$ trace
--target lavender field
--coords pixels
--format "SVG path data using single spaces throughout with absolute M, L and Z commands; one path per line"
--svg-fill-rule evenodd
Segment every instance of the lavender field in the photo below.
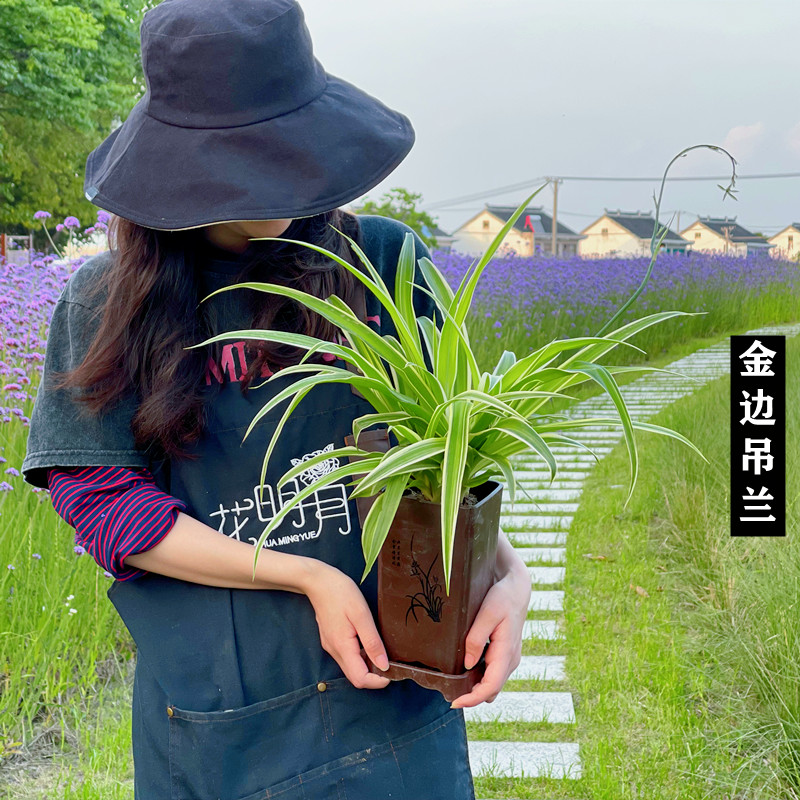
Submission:
M 74 542 L 72 530 L 53 513 L 47 494 L 24 484 L 19 473 L 34 396 L 42 369 L 47 329 L 54 304 L 70 275 L 83 260 L 65 263 L 42 254 L 27 265 L 0 263 L 0 546 L 0 736 L 0 754 L 11 752 L 32 733 L 35 722 L 57 729 L 72 695 L 89 692 L 99 679 L 107 675 L 119 654 L 132 651 L 127 635 L 104 594 L 111 580 Z M 555 338 L 595 333 L 639 284 L 648 264 L 645 259 L 610 260 L 499 258 L 489 265 L 479 290 L 477 313 L 469 324 L 484 367 L 494 363 L 504 348 L 523 354 Z M 769 259 L 744 259 L 694 255 L 659 257 L 649 285 L 622 322 L 661 310 L 704 311 L 704 315 L 671 320 L 639 335 L 632 341 L 651 355 L 695 336 L 738 332 L 757 325 L 798 319 L 798 266 Z M 455 286 L 472 259 L 436 251 L 433 258 Z M 631 348 L 617 349 L 607 363 L 619 363 L 638 355 Z
M 494 259 L 483 275 L 476 297 L 481 313 L 471 321 L 470 333 L 479 350 L 483 369 L 493 365 L 506 348 L 520 355 L 553 339 L 596 334 L 640 284 L 645 275 L 650 258 L 608 259 L 507 257 Z M 659 256 L 645 289 L 614 327 L 659 311 L 705 312 L 698 316 L 676 318 L 648 329 L 630 340 L 650 356 L 691 337 L 719 334 L 770 322 L 796 320 L 800 298 L 800 265 L 766 256 L 745 258 L 697 253 L 686 256 L 673 254 Z M 455 288 L 473 259 L 461 254 L 435 251 L 432 257 Z M 604 363 L 617 363 L 614 359 L 623 358 L 632 363 L 646 358 L 630 348 L 616 349 Z

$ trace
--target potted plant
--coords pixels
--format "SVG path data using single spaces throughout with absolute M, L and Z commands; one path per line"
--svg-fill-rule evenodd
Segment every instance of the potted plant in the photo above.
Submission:
M 283 425 L 306 394 L 322 381 L 346 382 L 359 391 L 376 411 L 356 419 L 346 446 L 311 457 L 284 473 L 279 488 L 314 465 L 335 457 L 345 462 L 293 496 L 267 525 L 255 548 L 256 561 L 264 541 L 294 507 L 323 486 L 350 478 L 362 525 L 363 580 L 378 560 L 378 625 L 390 658 L 389 678 L 409 677 L 454 699 L 480 680 L 481 664 L 464 673 L 464 640 L 492 580 L 504 485 L 514 503 L 517 489 L 511 458 L 532 449 L 556 476 L 558 465 L 549 445 L 560 444 L 591 449 L 561 432 L 601 423 L 622 425 L 630 459 L 631 483 L 625 506 L 631 497 L 639 468 L 634 429 L 672 436 L 705 458 L 689 440 L 671 429 L 631 419 L 613 375 L 617 372 L 671 371 L 646 367 L 602 365 L 597 361 L 620 344 L 638 348 L 626 341 L 642 330 L 688 312 L 664 311 L 622 325 L 606 334 L 551 341 L 522 358 L 505 350 L 491 373 L 480 371 L 466 325 L 477 285 L 486 266 L 539 188 L 517 208 L 478 261 L 468 270 L 455 292 L 431 260 L 415 258 L 413 235 L 407 233 L 400 252 L 393 294 L 357 243 L 345 236 L 365 269 L 361 270 L 323 247 L 296 241 L 338 262 L 375 295 L 394 323 L 398 337 L 376 333 L 336 296 L 324 299 L 277 284 L 251 282 L 223 288 L 213 294 L 242 286 L 291 298 L 331 321 L 347 338 L 342 344 L 273 330 L 234 331 L 214 337 L 201 344 L 242 337 L 296 346 L 307 351 L 301 362 L 279 372 L 302 377 L 271 398 L 257 414 L 244 436 L 248 436 L 259 419 L 282 402 L 290 400 L 266 450 L 260 483 Z M 539 413 L 549 398 L 568 397 L 561 390 L 589 380 L 597 382 L 612 400 L 620 418 L 564 419 L 564 415 Z M 416 264 L 442 319 L 415 318 L 412 299 Z M 602 330 L 608 329 L 645 287 L 667 227 L 658 228 L 658 197 L 650 266 L 641 285 Z M 341 358 L 349 368 L 307 362 L 318 351 Z

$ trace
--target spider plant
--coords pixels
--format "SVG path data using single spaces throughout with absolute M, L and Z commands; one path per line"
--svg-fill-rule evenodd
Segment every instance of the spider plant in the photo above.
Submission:
M 669 370 L 640 366 L 605 366 L 597 361 L 620 344 L 645 352 L 626 340 L 647 328 L 679 316 L 694 316 L 694 312 L 666 311 L 648 315 L 601 335 L 554 340 L 521 358 L 506 350 L 491 372 L 480 372 L 467 327 L 475 289 L 484 270 L 512 227 L 544 183 L 516 209 L 482 256 L 470 266 L 455 292 L 430 258 L 416 258 L 413 234 L 406 233 L 399 256 L 393 293 L 357 243 L 342 233 L 363 266 L 363 270 L 326 249 L 306 242 L 264 236 L 263 240 L 288 241 L 314 250 L 341 264 L 377 298 L 393 322 L 397 336 L 375 332 L 336 295 L 323 299 L 283 285 L 251 281 L 218 289 L 214 294 L 242 287 L 290 298 L 331 321 L 346 336 L 346 343 L 338 344 L 303 335 L 271 330 L 241 330 L 214 336 L 196 347 L 227 339 L 256 339 L 295 346 L 307 351 L 299 364 L 282 369 L 271 378 L 293 374 L 300 377 L 265 403 L 246 430 L 245 439 L 261 418 L 285 400 L 291 399 L 273 434 L 262 464 L 261 486 L 265 479 L 267 466 L 283 426 L 304 397 L 318 385 L 339 382 L 355 386 L 375 410 L 353 421 L 354 447 L 345 446 L 317 455 L 288 470 L 277 484 L 279 488 L 313 465 L 334 457 L 349 460 L 292 496 L 265 527 L 256 546 L 254 568 L 263 543 L 295 506 L 322 487 L 350 477 L 351 498 L 377 495 L 363 524 L 364 579 L 376 561 L 404 492 L 415 487 L 427 500 L 441 504 L 442 559 L 448 596 L 456 522 L 460 505 L 471 489 L 490 481 L 505 482 L 513 504 L 518 489 L 511 458 L 533 450 L 547 465 L 553 481 L 559 466 L 549 446 L 557 444 L 591 449 L 563 432 L 594 425 L 622 425 L 630 462 L 631 484 L 623 508 L 630 502 L 639 469 L 634 429 L 666 435 L 679 440 L 707 460 L 695 445 L 675 430 L 631 418 L 613 375 L 648 370 L 684 376 Z M 539 413 L 550 397 L 576 399 L 562 390 L 589 380 L 596 382 L 614 403 L 619 418 L 597 417 L 569 420 L 563 415 Z M 364 451 L 357 446 L 359 433 L 374 424 L 386 425 L 398 442 L 385 453 Z M 644 287 L 668 227 L 658 225 L 659 196 L 656 200 L 656 224 L 651 245 L 652 259 L 644 280 L 627 304 L 611 319 L 613 323 Z M 432 298 L 442 321 L 415 316 L 412 296 L 415 287 Z M 307 361 L 314 353 L 333 354 L 357 370 Z M 416 264 L 427 286 L 415 284 Z

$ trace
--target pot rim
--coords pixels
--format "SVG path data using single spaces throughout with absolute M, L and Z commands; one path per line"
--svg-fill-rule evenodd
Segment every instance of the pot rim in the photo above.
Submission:
M 486 496 L 473 505 L 469 506 L 460 505 L 458 510 L 470 510 L 480 508 L 492 499 L 498 491 L 502 491 L 504 484 L 490 479 L 481 484 L 477 487 L 472 488 L 479 488 L 488 484 L 494 484 L 494 488 L 490 490 Z M 411 496 L 403 495 L 402 500 L 425 503 L 437 506 L 441 506 L 441 502 L 436 502 L 429 500 L 422 495 L 416 496 Z

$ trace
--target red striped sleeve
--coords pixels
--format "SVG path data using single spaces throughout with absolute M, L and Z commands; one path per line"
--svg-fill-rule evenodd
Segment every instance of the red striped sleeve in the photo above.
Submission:
M 182 501 L 163 492 L 157 487 L 151 474 L 146 469 L 114 467 L 82 467 L 78 468 L 53 468 L 48 470 L 48 484 L 54 509 L 76 532 L 76 543 L 84 547 L 97 563 L 118 580 L 123 581 L 141 577 L 147 571 L 124 565 L 125 557 L 151 549 L 163 539 L 175 523 L 179 511 L 186 511 L 186 506 Z

